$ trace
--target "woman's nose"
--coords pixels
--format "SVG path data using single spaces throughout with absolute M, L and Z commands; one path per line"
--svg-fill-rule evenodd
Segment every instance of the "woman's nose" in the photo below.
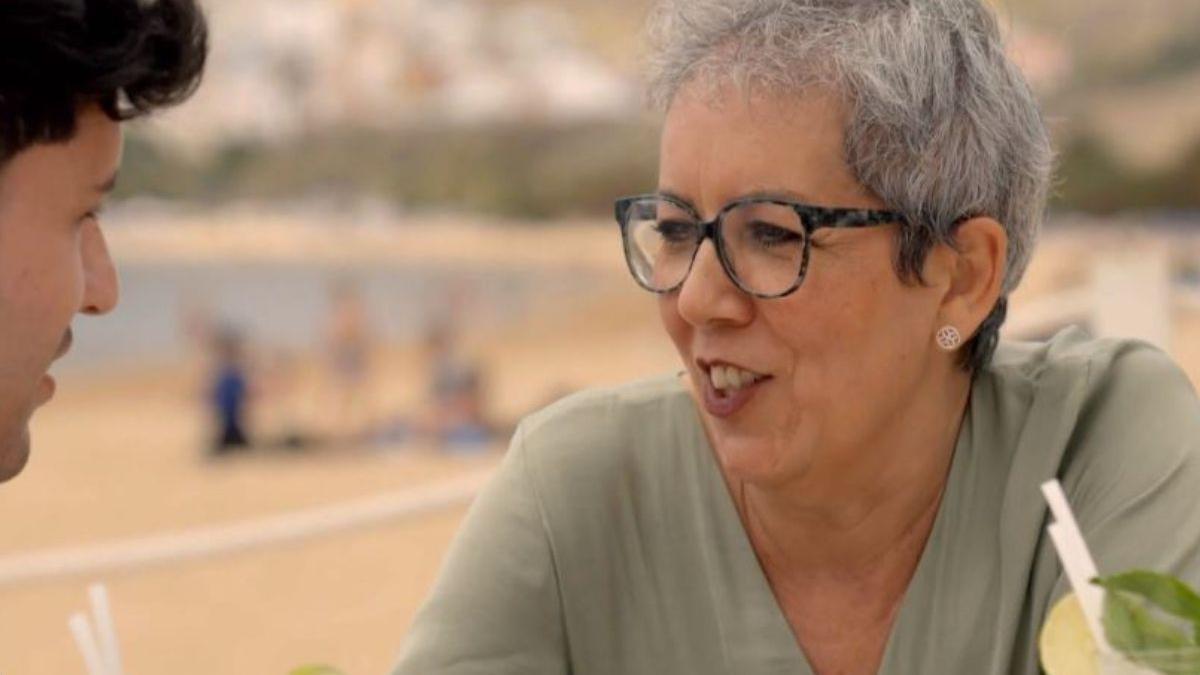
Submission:
M 728 276 L 718 256 L 713 241 L 705 240 L 701 245 L 695 256 L 691 270 L 680 288 L 678 298 L 678 311 L 682 318 L 694 326 L 721 323 L 741 324 L 749 321 L 753 313 L 753 298 L 739 289 Z

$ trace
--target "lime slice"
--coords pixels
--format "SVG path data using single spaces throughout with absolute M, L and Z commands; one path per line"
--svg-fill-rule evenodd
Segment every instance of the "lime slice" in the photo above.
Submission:
M 1052 608 L 1042 628 L 1039 640 L 1042 667 L 1048 675 L 1099 675 L 1097 648 L 1089 629 L 1082 608 L 1074 593 L 1065 596 Z

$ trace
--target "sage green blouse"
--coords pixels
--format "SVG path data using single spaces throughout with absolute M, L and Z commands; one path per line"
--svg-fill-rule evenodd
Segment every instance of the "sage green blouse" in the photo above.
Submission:
M 409 634 L 394 675 L 644 675 L 810 674 L 811 670 L 781 611 L 746 536 L 690 397 L 675 375 L 570 397 L 524 420 L 497 475 L 473 505 L 450 551 L 438 581 Z M 890 675 L 1038 673 L 1037 634 L 1051 602 L 1065 591 L 1064 576 L 1044 527 L 1048 516 L 1038 486 L 1051 477 L 1060 477 L 1103 574 L 1138 567 L 1173 573 L 1192 584 L 1200 583 L 1200 404 L 1186 376 L 1160 351 L 1129 341 L 1090 341 L 1077 331 L 1066 331 L 1047 343 L 1002 344 L 992 364 L 976 375 L 939 513 L 889 638 L 880 672 Z

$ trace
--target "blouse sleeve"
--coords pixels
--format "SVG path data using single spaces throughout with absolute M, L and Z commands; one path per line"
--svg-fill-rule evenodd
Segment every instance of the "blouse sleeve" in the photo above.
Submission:
M 415 619 L 393 675 L 565 675 L 568 671 L 561 607 L 554 562 L 538 498 L 529 478 L 523 442 L 524 432 L 519 428 L 498 472 L 476 499 L 455 539 L 429 598 Z
M 1164 353 L 1144 347 L 1123 353 L 1100 375 L 1090 403 L 1081 413 L 1080 424 L 1071 449 L 1079 454 L 1070 464 L 1063 482 L 1102 576 L 1137 568 L 1173 574 L 1191 585 L 1200 587 L 1200 403 L 1187 377 Z M 1065 591 L 1065 581 L 1060 578 L 1055 595 Z

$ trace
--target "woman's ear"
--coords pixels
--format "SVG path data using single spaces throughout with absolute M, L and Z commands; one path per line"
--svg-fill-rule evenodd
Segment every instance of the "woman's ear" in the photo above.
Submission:
M 966 220 L 957 227 L 953 235 L 954 245 L 949 251 L 948 264 L 944 270 L 948 284 L 942 303 L 939 318 L 943 324 L 954 326 L 966 337 L 972 336 L 994 307 L 1001 294 L 1006 270 L 1008 237 L 1005 228 L 992 217 L 981 216 Z

